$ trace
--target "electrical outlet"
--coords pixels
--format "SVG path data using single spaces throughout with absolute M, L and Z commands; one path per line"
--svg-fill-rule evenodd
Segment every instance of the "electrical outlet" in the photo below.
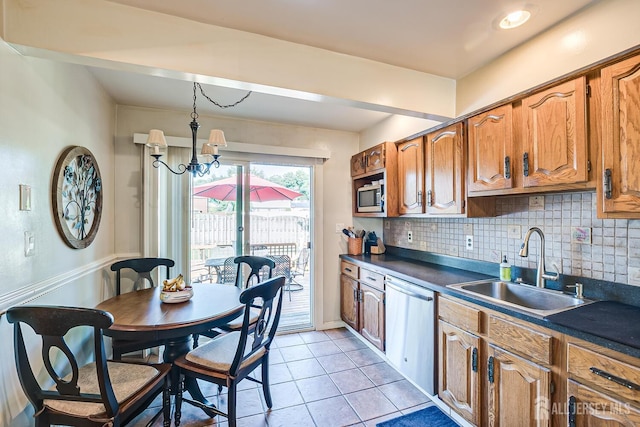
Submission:
M 413 243 L 413 235 L 412 231 L 408 231 L 407 233 L 407 237 L 408 243 Z
M 466 235 L 465 238 L 465 249 L 468 250 L 473 250 L 473 235 Z
M 507 236 L 508 238 L 517 239 L 521 239 L 522 237 L 521 226 L 519 225 L 509 225 L 507 228 Z

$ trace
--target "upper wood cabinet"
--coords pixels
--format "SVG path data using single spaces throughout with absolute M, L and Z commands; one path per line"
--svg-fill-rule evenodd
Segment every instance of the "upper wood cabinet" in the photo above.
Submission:
M 588 157 L 587 148 L 586 90 L 586 77 L 583 76 L 525 98 L 522 102 L 523 116 L 523 156 L 522 161 L 523 187 L 536 187 L 583 182 L 588 181 L 587 164 Z
M 511 189 L 513 184 L 512 174 L 514 155 L 514 148 L 512 132 L 512 105 L 508 104 L 473 117 L 468 120 L 468 147 L 469 153 L 468 176 L 468 194 L 479 193 L 490 190 Z
M 465 191 L 464 184 L 464 176 L 465 154 L 463 140 L 463 122 L 458 122 L 432 133 L 427 134 L 425 138 L 425 169 L 426 213 L 433 214 L 464 214 Z
M 386 143 L 382 143 L 351 157 L 351 176 L 356 176 L 381 171 L 385 168 L 386 152 Z
M 364 217 L 394 217 L 398 215 L 398 169 L 397 148 L 395 142 L 384 142 L 355 155 L 351 159 L 352 191 L 352 210 L 353 216 Z M 369 185 L 375 181 L 382 183 L 383 187 L 383 199 L 382 212 L 357 212 L 357 195 L 358 189 L 364 186 Z
M 397 145 L 398 155 L 398 211 L 400 215 L 414 213 L 423 213 L 424 177 L 424 158 L 423 137 L 419 137 L 412 140 L 403 142 Z
M 598 216 L 602 218 L 640 218 L 640 56 L 636 56 L 603 69 L 601 75 L 602 105 L 602 163 L 601 178 L 597 180 L 598 208 Z

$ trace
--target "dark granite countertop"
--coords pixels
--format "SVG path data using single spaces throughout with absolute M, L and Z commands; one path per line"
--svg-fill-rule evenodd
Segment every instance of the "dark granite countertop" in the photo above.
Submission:
M 449 257 L 444 258 L 446 265 L 389 254 L 381 255 L 341 255 L 340 258 L 386 275 L 392 275 L 440 293 L 450 295 L 529 322 L 632 356 L 640 358 L 640 307 L 633 306 L 614 301 L 600 301 L 585 305 L 543 318 L 535 316 L 525 311 L 520 311 L 477 298 L 448 287 L 448 285 L 475 281 L 495 277 L 492 270 L 481 263 Z

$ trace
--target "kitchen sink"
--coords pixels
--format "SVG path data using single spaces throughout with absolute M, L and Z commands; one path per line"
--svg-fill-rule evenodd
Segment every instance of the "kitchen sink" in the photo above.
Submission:
M 543 317 L 589 303 L 594 301 L 578 298 L 558 291 L 536 287 L 532 285 L 492 280 L 487 280 L 453 285 L 449 285 L 449 287 L 469 295 L 492 302 L 496 304 L 518 309 Z

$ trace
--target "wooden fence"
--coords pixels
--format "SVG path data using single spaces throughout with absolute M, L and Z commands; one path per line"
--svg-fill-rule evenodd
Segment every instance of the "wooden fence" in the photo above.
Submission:
M 298 249 L 305 247 L 310 240 L 310 229 L 309 218 L 303 216 L 251 213 L 250 235 L 251 245 L 282 243 L 296 243 Z M 234 246 L 236 237 L 236 219 L 234 213 L 194 213 L 192 219 L 191 237 L 192 259 L 205 259 L 211 257 L 215 248 Z

